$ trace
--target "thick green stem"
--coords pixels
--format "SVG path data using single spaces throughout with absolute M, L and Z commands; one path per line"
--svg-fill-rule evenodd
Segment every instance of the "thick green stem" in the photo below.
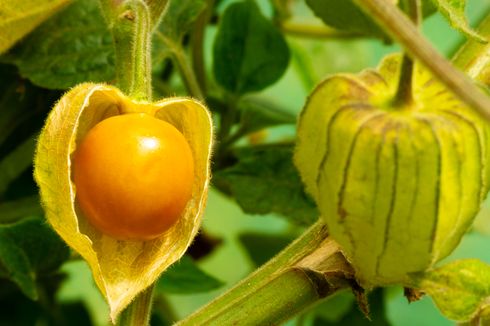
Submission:
M 465 75 L 456 69 L 443 57 L 437 52 L 434 48 L 419 32 L 416 27 L 397 7 L 392 1 L 386 0 L 354 0 L 356 4 L 372 17 L 396 39 L 412 56 L 416 58 L 423 64 L 442 82 L 462 100 L 479 112 L 483 116 L 490 121 L 490 99 L 481 92 L 475 84 Z
M 400 77 L 397 90 L 394 101 L 395 105 L 401 106 L 403 107 L 412 103 L 413 99 L 413 88 L 412 90 L 413 78 L 414 62 L 410 56 L 407 52 L 405 52 L 402 59 Z M 404 9 L 408 16 L 415 25 L 415 26 L 419 26 L 419 23 L 421 15 L 421 8 L 419 0 L 403 0 Z
M 122 312 L 117 323 L 118 326 L 144 326 L 148 325 L 149 319 L 151 314 L 153 291 L 153 286 L 151 286 L 137 296 L 133 302 Z
M 151 18 L 149 8 L 143 0 L 134 0 L 128 1 L 123 4 L 115 5 L 115 1 L 103 0 L 102 6 L 107 21 L 112 32 L 115 50 L 116 79 L 117 85 L 122 91 L 137 100 L 151 100 Z
M 320 300 L 335 293 L 349 284 L 344 281 L 339 281 L 334 277 L 329 277 L 317 272 L 308 269 L 298 268 L 290 268 L 278 275 L 252 294 L 236 302 L 227 309 L 212 319 L 206 320 L 205 325 L 277 325 L 289 319 Z
M 178 325 L 203 325 L 212 320 L 223 318 L 221 316 L 230 314 L 230 310 L 236 313 L 240 310 L 243 304 L 251 305 L 250 302 L 255 300 L 255 293 L 261 289 L 263 295 L 267 295 L 269 287 L 263 288 L 270 282 L 320 247 L 327 237 L 327 233 L 326 226 L 320 221 L 312 226 L 300 237 L 275 257 L 243 280 L 230 290 L 177 324 Z M 297 287 L 295 291 L 300 291 Z M 306 268 L 304 265 L 299 267 Z

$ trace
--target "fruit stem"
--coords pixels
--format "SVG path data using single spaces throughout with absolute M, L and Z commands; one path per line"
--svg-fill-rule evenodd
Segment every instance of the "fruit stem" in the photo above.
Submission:
M 422 63 L 426 68 L 450 90 L 463 101 L 477 111 L 490 122 L 490 98 L 485 95 L 468 77 L 454 67 L 443 57 L 434 48 L 429 41 L 424 38 L 410 20 L 402 13 L 392 1 L 384 0 L 352 0 L 371 17 L 376 20 L 378 24 L 389 32 L 391 36 L 397 40 L 412 56 Z
M 332 294 L 348 285 L 343 278 L 333 277 L 328 271 L 345 271 L 347 275 L 351 272 L 350 267 L 341 254 L 338 245 L 328 237 L 326 226 L 321 220 L 313 225 L 301 236 L 272 259 L 228 291 L 190 316 L 176 324 L 176 326 L 199 325 L 210 324 L 217 325 L 246 324 L 268 325 L 277 324 L 293 316 L 301 310 L 323 298 Z
M 106 19 L 111 30 L 114 43 L 115 54 L 116 80 L 117 86 L 125 93 L 136 100 L 151 100 L 151 44 L 152 24 L 150 10 L 145 1 L 141 0 L 131 0 L 115 5 L 114 1 L 102 0 L 102 6 Z M 157 2 L 164 6 L 166 1 Z
M 406 50 L 403 55 L 400 74 L 399 81 L 397 89 L 394 99 L 394 106 L 405 107 L 413 102 L 413 74 L 415 65 L 414 62 Z M 414 25 L 418 27 L 420 23 L 421 11 L 421 6 L 419 0 L 403 0 L 402 3 L 404 10 L 410 18 Z
M 144 326 L 148 325 L 151 313 L 152 304 L 153 296 L 153 290 L 154 286 L 150 286 L 136 297 L 134 301 L 122 312 L 117 323 L 117 326 Z

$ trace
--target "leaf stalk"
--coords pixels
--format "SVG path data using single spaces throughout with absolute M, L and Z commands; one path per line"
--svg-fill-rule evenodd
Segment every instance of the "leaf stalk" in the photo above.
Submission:
M 428 69 L 443 83 L 463 101 L 480 113 L 484 118 L 490 121 L 490 99 L 482 93 L 476 85 L 465 75 L 460 71 L 453 67 L 419 32 L 416 27 L 391 1 L 385 0 L 354 0 L 358 6 L 377 21 L 379 25 L 386 29 L 412 56 L 416 58 Z

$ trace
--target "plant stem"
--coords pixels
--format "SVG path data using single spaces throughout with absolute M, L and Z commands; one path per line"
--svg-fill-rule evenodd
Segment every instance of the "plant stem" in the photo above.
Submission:
M 149 8 L 144 0 L 130 0 L 125 2 L 112 0 L 101 0 L 101 6 L 113 37 L 116 63 L 116 80 L 119 88 L 134 100 L 151 101 L 151 46 L 152 22 Z M 151 312 L 153 284 L 138 295 L 135 299 L 121 314 L 118 322 L 119 326 L 147 326 Z M 164 5 L 166 1 L 154 0 L 154 9 Z
M 180 72 L 182 78 L 187 89 L 191 96 L 201 101 L 204 101 L 204 96 L 202 90 L 194 72 L 186 56 L 182 47 L 178 46 L 173 48 L 172 54 L 175 62 Z
M 396 94 L 395 93 L 394 104 L 397 106 L 405 106 L 411 104 L 413 101 L 413 94 L 412 83 L 414 66 L 414 62 L 407 52 L 405 50 L 402 60 L 400 75 L 399 81 Z M 405 11 L 410 18 L 413 23 L 418 27 L 420 22 L 421 13 L 420 0 L 404 0 L 403 2 Z
M 335 29 L 327 26 L 298 23 L 289 21 L 283 21 L 278 23 L 281 30 L 285 33 L 295 36 L 313 38 L 317 38 L 324 39 L 322 38 L 342 39 L 357 38 L 362 36 L 361 34 L 346 32 Z
M 116 6 L 105 0 L 102 8 L 106 11 L 105 15 L 111 29 L 114 42 L 116 65 L 116 79 L 118 87 L 125 93 L 134 99 L 139 100 L 151 100 L 151 21 L 149 9 L 145 2 L 141 0 L 134 0 L 126 2 L 122 5 Z
M 191 36 L 192 37 L 191 44 L 191 49 L 192 67 L 201 90 L 206 93 L 207 86 L 206 81 L 206 76 L 204 54 L 204 38 L 207 25 L 210 19 L 213 12 L 214 0 L 206 0 L 206 7 L 203 11 L 198 17 L 194 24 Z
M 184 48 L 179 44 L 177 44 L 173 41 L 160 32 L 156 31 L 156 35 L 168 48 L 170 52 L 172 61 L 177 67 L 179 69 L 180 75 L 186 87 L 189 94 L 193 97 L 201 101 L 204 101 L 204 97 L 203 92 L 192 68 L 184 51 Z
M 453 62 L 455 66 L 463 70 L 467 75 L 473 79 L 478 80 L 490 86 L 490 42 L 483 44 L 477 41 L 470 39 L 468 39 L 464 45 L 457 51 L 453 59 Z M 487 15 L 478 26 L 478 34 L 490 39 L 490 14 Z
M 150 286 L 136 297 L 134 301 L 122 312 L 119 318 L 117 325 L 120 326 L 143 326 L 148 325 L 149 320 L 151 313 L 152 302 L 153 292 L 153 286 Z
M 212 319 L 206 320 L 205 325 L 277 325 L 291 318 L 316 302 L 335 293 L 340 289 L 348 286 L 348 283 L 341 281 L 337 283 L 333 278 L 329 278 L 320 273 L 301 268 L 290 268 L 275 277 L 262 287 L 253 293 L 236 302 L 227 309 Z
M 354 0 L 356 4 L 377 21 L 379 25 L 386 29 L 410 53 L 419 60 L 442 82 L 462 100 L 479 112 L 485 118 L 490 121 L 490 99 L 486 96 L 474 85 L 470 79 L 451 65 L 448 60 L 441 56 L 427 40 L 419 33 L 417 29 L 403 13 L 390 0 Z
M 342 282 L 336 281 L 326 273 L 329 269 L 339 271 L 351 271 L 342 255 L 339 260 L 339 249 L 333 241 L 327 238 L 327 231 L 323 222 L 318 221 L 300 237 L 267 263 L 239 283 L 227 292 L 177 324 L 181 326 L 188 325 L 226 325 L 233 320 L 234 316 L 254 318 L 264 321 L 256 324 L 276 324 L 286 317 L 290 317 L 306 306 L 330 293 L 335 288 L 344 286 Z M 289 284 L 290 288 L 285 291 L 284 284 Z M 260 316 L 256 315 L 259 308 L 261 309 Z M 294 304 L 298 304 L 298 308 L 293 308 Z M 319 277 L 314 279 L 313 274 Z M 274 320 L 274 322 L 264 322 Z

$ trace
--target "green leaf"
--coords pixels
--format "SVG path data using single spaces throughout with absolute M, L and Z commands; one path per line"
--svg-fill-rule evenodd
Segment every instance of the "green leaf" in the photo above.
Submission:
M 355 326 L 369 326 L 373 325 L 380 326 L 388 326 L 390 325 L 385 316 L 384 307 L 383 288 L 378 288 L 369 295 L 370 313 L 371 320 L 367 319 L 356 304 L 352 304 L 352 299 L 349 306 L 349 301 L 345 301 L 347 299 L 352 297 L 351 295 L 347 298 L 344 301 L 344 309 L 350 307 L 350 311 L 346 312 L 345 310 L 339 312 L 342 317 L 338 320 L 331 320 L 329 317 L 328 312 L 323 313 L 318 311 L 317 317 L 312 326 L 333 326 L 337 325 L 340 326 L 344 325 Z M 316 311 L 322 308 L 328 308 L 328 300 L 326 304 L 322 304 L 316 307 Z
M 354 295 L 349 291 L 343 291 L 324 301 L 314 307 L 311 312 L 313 314 L 317 317 L 315 324 L 316 325 L 327 322 L 332 323 L 338 323 L 339 325 L 347 325 L 351 326 L 356 324 L 345 323 L 341 324 L 341 320 L 347 317 L 347 315 L 354 314 L 362 319 L 366 319 L 364 315 L 360 312 L 358 307 L 355 301 Z
M 175 55 L 176 52 L 182 52 L 182 42 L 185 34 L 189 32 L 194 22 L 206 7 L 206 3 L 202 0 L 169 0 L 166 11 L 158 28 L 155 33 L 154 41 L 156 41 L 154 44 L 153 60 L 157 63 L 172 55 Z
M 467 37 L 471 38 L 482 43 L 486 43 L 487 39 L 472 29 L 468 24 L 468 22 L 465 16 L 465 12 L 466 0 L 431 0 L 437 8 L 440 13 L 446 18 L 452 27 L 456 29 Z
M 108 82 L 114 78 L 114 55 L 111 35 L 100 12 L 98 2 L 94 0 L 85 0 L 76 2 L 64 11 L 48 21 L 30 35 L 10 53 L 3 59 L 17 65 L 22 76 L 29 79 L 34 83 L 40 86 L 51 89 L 65 89 L 85 81 L 102 82 Z
M 156 289 L 165 293 L 184 294 L 188 294 L 206 292 L 216 289 L 222 286 L 223 282 L 213 277 L 201 270 L 191 258 L 187 256 L 183 256 L 180 260 L 170 267 L 160 278 L 157 282 Z
M 40 218 L 30 218 L 14 224 L 0 226 L 0 277 L 7 278 L 16 284 L 25 295 L 31 299 L 35 300 L 38 296 L 36 282 L 38 276 L 50 273 L 58 269 L 63 262 L 69 257 L 69 251 L 67 247 L 50 227 Z
M 241 112 L 240 127 L 244 134 L 250 133 L 256 131 L 269 127 L 287 124 L 296 124 L 296 118 L 294 115 L 279 108 L 270 103 L 258 98 L 251 98 L 249 97 L 239 102 L 239 108 Z
M 228 6 L 222 17 L 214 44 L 213 69 L 216 80 L 220 85 L 231 93 L 240 94 L 250 92 L 259 91 L 276 82 L 283 74 L 287 68 L 290 56 L 289 49 L 281 33 L 263 16 L 255 2 L 251 1 L 241 1 Z
M 206 3 L 202 0 L 169 0 L 167 6 L 166 12 L 161 22 L 159 29 L 166 38 L 168 38 L 177 43 L 181 42 L 184 35 L 188 32 L 199 15 L 206 7 Z
M 311 8 L 315 15 L 322 19 L 325 24 L 343 31 L 370 37 L 380 38 L 386 41 L 390 40 L 389 36 L 377 24 L 372 18 L 367 15 L 355 4 L 353 0 L 306 0 L 307 5 Z M 424 0 L 422 3 L 422 13 L 425 18 L 433 14 L 436 10 L 435 6 L 428 0 Z M 395 1 L 400 5 L 401 1 Z
M 437 12 L 437 8 L 434 3 L 430 0 L 424 0 L 420 3 L 422 3 L 422 14 L 424 18 L 428 17 Z
M 16 142 L 9 142 L 7 146 L 11 148 L 17 141 L 22 139 L 19 135 L 11 136 L 14 131 L 20 126 L 24 126 L 25 123 L 39 125 L 38 119 L 33 119 L 33 116 L 44 114 L 58 96 L 57 92 L 50 91 L 36 87 L 27 81 L 19 78 L 16 67 L 11 65 L 0 64 L 0 76 L 4 77 L 0 81 L 0 145 L 4 145 L 7 138 L 14 139 Z M 40 127 L 36 126 L 33 130 L 36 130 Z M 27 130 L 22 128 L 23 132 Z
M 243 233 L 239 235 L 239 240 L 245 248 L 248 255 L 255 265 L 256 266 L 260 266 L 266 262 L 287 246 L 291 242 L 294 240 L 294 237 L 285 235 L 276 235 L 256 233 Z
M 237 149 L 235 153 L 237 164 L 216 172 L 213 181 L 217 187 L 232 194 L 245 213 L 253 214 L 264 214 L 275 213 L 283 215 L 296 224 L 308 225 L 317 220 L 319 215 L 317 210 L 311 198 L 306 195 L 298 173 L 292 162 L 292 145 L 267 145 Z
M 32 300 L 36 300 L 38 296 L 35 281 L 34 273 L 32 272 L 30 264 L 26 254 L 10 236 L 8 231 L 4 227 L 0 227 L 0 276 L 9 279 L 16 284 L 24 294 Z
M 421 290 L 431 296 L 440 311 L 448 318 L 458 321 L 469 321 L 476 315 L 481 307 L 485 306 L 490 297 L 490 265 L 476 259 L 465 259 L 453 262 L 436 269 L 424 273 L 420 273 L 413 275 L 412 279 L 414 287 Z
M 378 25 L 368 16 L 364 14 L 358 6 L 354 4 L 353 0 L 306 0 L 307 5 L 311 8 L 315 15 L 322 19 L 325 24 L 343 31 L 369 36 L 385 39 L 389 38 Z
M 65 243 L 60 238 L 42 218 L 29 218 L 10 225 L 0 226 L 4 231 L 26 255 L 28 259 L 33 272 L 37 275 L 47 274 L 56 271 L 69 256 L 69 250 Z
M 41 215 L 43 212 L 42 208 L 40 204 L 40 200 L 38 196 L 34 195 L 35 196 L 24 197 L 20 199 L 4 202 L 0 202 L 0 223 L 9 223 L 14 222 L 24 217 L 29 216 L 34 216 Z
M 32 164 L 34 150 L 36 142 L 36 137 L 33 136 L 24 141 L 24 142 L 0 161 L 0 195 L 2 195 L 7 189 L 10 183 L 14 180 L 24 171 Z
M 31 31 L 44 21 L 70 3 L 70 0 L 25 0 L 21 1 L 0 1 L 0 29 L 3 33 L 0 33 L 0 54 L 7 50 L 20 39 Z

